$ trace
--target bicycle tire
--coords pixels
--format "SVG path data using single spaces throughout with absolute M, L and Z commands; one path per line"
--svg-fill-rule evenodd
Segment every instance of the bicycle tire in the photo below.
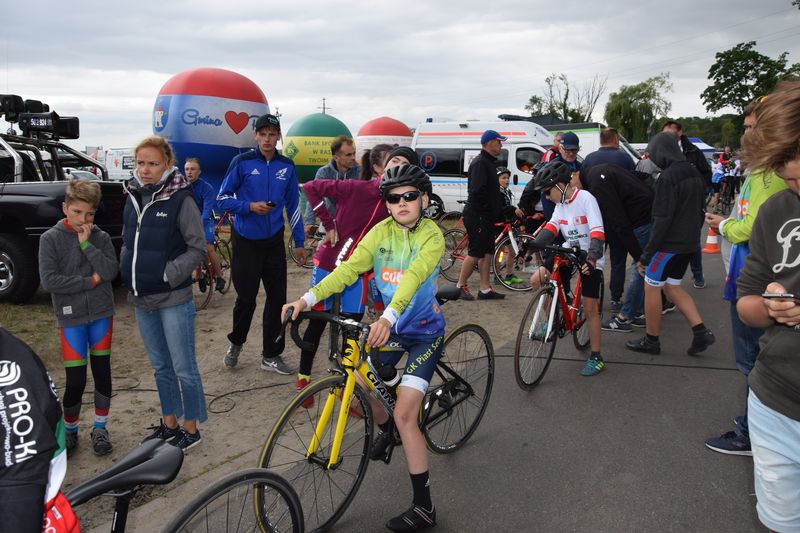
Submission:
M 466 324 L 458 327 L 446 337 L 442 354 L 422 405 L 420 413 L 423 435 L 430 450 L 439 454 L 451 453 L 462 447 L 476 430 L 487 408 L 492 391 L 494 374 L 494 351 L 490 337 L 484 328 L 475 324 Z
M 526 309 L 519 327 L 515 344 L 514 361 L 515 378 L 519 387 L 525 390 L 530 390 L 540 383 L 546 372 L 552 359 L 558 337 L 558 330 L 560 307 L 556 299 L 552 329 L 544 334 L 540 333 L 542 326 L 546 327 L 551 303 L 547 300 L 555 298 L 553 286 L 546 286 L 539 289 L 533 296 Z
M 495 248 L 493 258 L 493 271 L 495 279 L 503 286 L 511 291 L 524 292 L 529 291 L 533 288 L 526 274 L 522 272 L 524 265 L 524 257 L 515 259 L 515 263 L 513 275 L 522 274 L 523 283 L 512 284 L 505 280 L 505 276 L 509 274 L 506 270 L 507 265 L 505 255 L 507 247 L 513 254 L 513 249 L 511 246 L 511 239 L 507 235 Z M 527 250 L 528 244 L 533 242 L 535 238 L 531 235 L 524 233 L 517 233 L 516 238 L 520 250 Z
M 364 413 L 362 418 L 348 417 L 340 453 L 339 463 L 335 469 L 327 469 L 327 461 L 333 440 L 337 416 L 341 405 L 340 395 L 344 388 L 345 376 L 333 375 L 312 383 L 293 399 L 275 423 L 263 447 L 258 466 L 262 468 L 269 468 L 284 476 L 297 492 L 303 510 L 305 526 L 310 531 L 323 531 L 331 527 L 342 515 L 352 501 L 366 473 L 372 441 L 373 426 L 371 409 L 365 392 L 358 386 L 354 389 L 352 408 Z M 336 403 L 333 416 L 319 438 L 320 445 L 313 458 L 307 458 L 307 449 L 314 434 L 323 406 L 330 394 Z M 313 397 L 314 404 L 306 408 L 301 405 Z
M 163 533 L 175 533 L 207 531 L 256 531 L 267 532 L 290 531 L 294 533 L 301 533 L 305 530 L 301 505 L 296 492 L 286 480 L 274 472 L 254 468 L 233 473 L 217 481 L 183 507 L 168 524 L 164 529 Z
M 300 264 L 295 254 L 294 242 L 290 239 L 287 245 L 287 252 L 294 263 L 303 268 L 309 269 L 313 268 L 313 256 L 323 236 L 323 235 L 316 234 L 312 237 L 306 237 L 304 246 L 306 253 L 306 261 L 304 264 Z
M 585 313 L 582 296 L 580 308 L 576 314 L 576 327 L 572 332 L 573 342 L 576 348 L 580 351 L 586 350 L 590 343 L 590 336 L 588 324 Z M 598 312 L 600 320 L 602 323 L 605 285 L 602 272 L 600 272 L 600 292 L 598 300 Z
M 444 232 L 445 249 L 442 257 L 440 261 L 440 272 L 443 277 L 453 283 L 457 282 L 461 272 L 463 261 L 466 256 L 468 245 L 468 240 L 465 230 L 460 228 L 454 228 Z
M 463 228 L 462 213 L 457 211 L 447 211 L 436 221 L 442 231 L 444 232 L 450 229 L 457 228 Z
M 225 294 L 229 291 L 232 285 L 231 274 L 232 276 L 231 265 L 231 258 L 232 258 L 230 246 L 227 240 L 223 239 L 218 239 L 215 245 L 216 252 L 220 261 L 221 269 L 220 276 L 224 281 L 224 287 L 218 292 Z
M 192 280 L 192 291 L 196 310 L 203 310 L 208 306 L 212 298 L 214 290 L 214 283 L 211 274 L 211 269 L 210 262 L 207 255 L 199 266 L 199 277 Z
M 444 204 L 441 198 L 437 195 L 432 193 L 428 195 L 429 197 L 429 203 L 428 207 L 424 211 L 424 215 L 429 218 L 433 220 L 437 220 L 445 213 L 445 209 Z

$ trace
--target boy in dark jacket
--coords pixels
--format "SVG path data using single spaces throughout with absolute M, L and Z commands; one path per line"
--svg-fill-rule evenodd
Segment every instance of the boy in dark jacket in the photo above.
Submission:
M 692 255 L 696 249 L 704 219 L 703 205 L 705 190 L 702 176 L 685 158 L 671 133 L 662 132 L 651 139 L 647 149 L 654 163 L 663 170 L 656 184 L 650 238 L 641 255 L 637 266 L 645 279 L 645 299 L 646 335 L 638 340 L 626 342 L 626 347 L 634 351 L 655 354 L 660 353 L 659 333 L 662 310 L 661 293 L 663 288 L 667 296 L 685 316 L 693 332 L 693 340 L 687 351 L 688 355 L 695 355 L 703 351 L 715 341 L 713 333 L 705 326 L 692 298 L 680 285 Z
M 110 354 L 114 308 L 111 282 L 118 274 L 118 264 L 114 248 L 108 234 L 93 224 L 95 214 L 101 198 L 101 189 L 97 183 L 84 180 L 72 180 L 67 184 L 65 200 L 61 206 L 66 217 L 41 236 L 39 251 L 40 284 L 51 293 L 54 310 L 59 325 L 63 360 L 66 372 L 66 383 L 63 401 L 67 451 L 70 455 L 77 445 L 78 422 L 82 397 L 86 383 L 86 365 L 90 355 L 94 384 L 95 416 L 91 436 L 94 454 L 99 456 L 109 454 L 113 449 L 106 427 L 112 389 L 111 383 Z

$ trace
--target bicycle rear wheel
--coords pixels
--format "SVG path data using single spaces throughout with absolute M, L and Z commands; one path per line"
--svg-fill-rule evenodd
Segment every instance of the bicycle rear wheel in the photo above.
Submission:
M 519 386 L 523 389 L 532 389 L 542 380 L 552 359 L 558 337 L 559 309 L 552 286 L 547 286 L 539 289 L 533 296 L 524 313 L 518 332 L 515 346 L 514 361 L 515 378 Z M 552 326 L 547 328 L 551 307 L 555 303 Z
M 216 482 L 181 509 L 163 531 L 169 533 L 221 531 L 230 532 L 249 532 L 253 531 L 301 533 L 305 531 L 301 506 L 296 492 L 287 481 L 275 473 L 262 469 L 249 469 L 234 473 Z
M 359 386 L 355 387 L 350 411 L 363 413 L 361 417 L 348 416 L 337 465 L 329 467 L 328 462 L 333 444 L 337 418 L 342 405 L 341 397 L 346 377 L 334 375 L 310 384 L 293 400 L 276 422 L 263 447 L 258 467 L 271 469 L 283 476 L 297 491 L 303 510 L 305 525 L 309 531 L 325 531 L 339 519 L 353 499 L 365 475 L 368 464 L 373 432 L 372 415 L 366 394 Z M 329 399 L 335 403 L 331 418 L 324 428 L 317 428 L 325 404 Z M 319 445 L 314 453 L 309 456 L 308 451 L 314 437 L 318 439 Z
M 467 324 L 457 328 L 448 335 L 444 342 L 444 348 L 422 405 L 420 414 L 422 431 L 428 447 L 434 452 L 442 454 L 451 453 L 463 446 L 477 428 L 486 409 L 491 395 L 494 373 L 494 349 L 488 333 L 479 325 Z
M 213 278 L 211 274 L 211 270 L 210 261 L 206 255 L 200 265 L 195 271 L 197 278 L 193 280 L 192 286 L 194 303 L 197 310 L 202 310 L 206 308 L 210 302 L 213 295 L 214 287 Z
M 219 273 L 219 277 L 224 280 L 224 286 L 220 292 L 225 295 L 231 288 L 231 254 L 230 246 L 227 240 L 222 239 L 218 239 L 215 244 L 215 248 L 221 265 L 221 272 Z
M 442 257 L 440 261 L 440 273 L 450 282 L 457 282 L 460 275 L 462 265 L 467 253 L 468 243 L 465 230 L 460 228 L 454 228 L 444 232 L 445 249 Z

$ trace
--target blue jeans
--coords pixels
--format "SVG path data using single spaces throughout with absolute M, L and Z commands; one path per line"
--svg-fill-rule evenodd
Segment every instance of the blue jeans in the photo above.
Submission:
M 208 420 L 203 387 L 195 356 L 195 307 L 192 299 L 183 304 L 151 311 L 135 308 L 136 317 L 141 337 L 153 368 L 163 416 L 171 415 L 186 420 L 203 422 Z
M 628 278 L 627 287 L 624 293 L 623 305 L 619 314 L 630 320 L 638 316 L 643 312 L 644 300 L 644 279 L 639 273 L 634 260 L 631 266 Z M 633 232 L 643 250 L 646 246 L 650 237 L 651 225 L 647 224 L 634 228 Z
M 759 351 L 759 339 L 765 330 L 748 326 L 742 322 L 736 309 L 736 302 L 730 302 L 730 308 L 733 346 L 735 357 L 737 367 L 745 377 L 746 393 L 747 391 L 747 379 L 756 362 Z M 747 403 L 745 406 L 745 414 L 737 419 L 736 434 L 742 437 L 749 438 L 749 429 L 747 415 Z
M 702 244 L 698 244 L 698 246 L 692 257 L 690 261 L 690 266 L 693 276 L 693 281 L 704 281 L 702 258 Z

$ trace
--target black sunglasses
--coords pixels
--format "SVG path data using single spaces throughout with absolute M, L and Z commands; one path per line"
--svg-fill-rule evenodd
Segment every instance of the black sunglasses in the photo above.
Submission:
M 390 193 L 386 195 L 385 200 L 390 204 L 398 204 L 402 200 L 406 202 L 410 202 L 416 200 L 420 197 L 421 193 L 420 191 L 410 191 L 400 194 Z

